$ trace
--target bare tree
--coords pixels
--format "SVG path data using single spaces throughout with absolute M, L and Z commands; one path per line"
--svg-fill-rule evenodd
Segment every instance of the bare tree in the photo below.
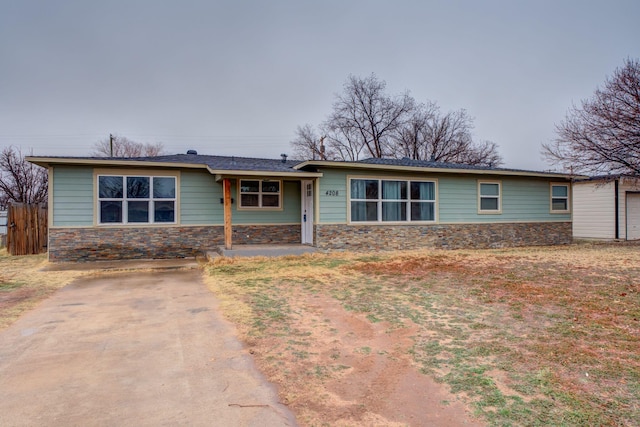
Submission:
M 117 157 L 122 158 L 156 156 L 160 155 L 164 153 L 164 148 L 162 143 L 140 143 L 118 135 L 113 135 L 112 137 L 101 140 L 94 144 L 92 155 L 99 157 Z
M 472 138 L 473 119 L 463 110 L 441 114 L 436 103 L 417 104 L 407 92 L 392 97 L 385 92 L 386 84 L 373 74 L 366 78 L 350 76 L 344 86 L 343 93 L 336 95 L 332 113 L 320 126 L 318 133 L 308 124 L 297 129 L 296 138 L 292 143 L 297 155 L 308 158 L 355 161 L 363 157 L 380 158 L 384 157 L 397 158 L 407 157 L 412 159 L 497 166 L 502 163 L 496 144 L 488 142 L 475 143 Z M 319 139 L 318 134 L 324 135 Z
M 433 102 L 416 109 L 410 121 L 402 129 L 398 136 L 397 157 L 406 157 L 417 160 L 426 160 L 473 165 L 496 166 L 502 164 L 502 159 L 497 150 L 497 145 L 489 141 L 475 142 L 472 137 L 473 120 L 464 109 L 441 114 L 438 106 Z
M 551 143 L 542 145 L 542 156 L 551 163 L 575 172 L 592 174 L 609 173 L 619 173 L 640 176 L 640 61 L 627 59 L 622 67 L 616 69 L 611 77 L 606 78 L 603 88 L 598 88 L 590 99 L 583 100 L 580 107 L 573 106 L 568 112 L 564 121 L 556 126 L 557 138 Z
M 294 155 L 296 158 L 301 159 L 324 160 L 326 157 L 324 142 L 325 137 L 319 137 L 317 133 L 310 124 L 306 124 L 303 126 L 298 126 L 296 130 L 296 138 L 290 143 L 293 147 Z
M 48 187 L 48 173 L 46 169 L 31 163 L 25 160 L 20 149 L 12 147 L 6 147 L 0 155 L 0 205 L 6 207 L 10 202 L 35 204 L 42 203 L 47 203 Z
M 389 156 L 393 151 L 392 137 L 404 124 L 413 110 L 415 101 L 406 93 L 393 97 L 385 93 L 386 83 L 380 80 L 373 74 L 366 78 L 361 78 L 351 75 L 345 84 L 343 93 L 338 95 L 333 106 L 333 111 L 323 126 L 327 131 L 327 137 L 336 148 L 340 147 L 339 151 L 345 152 L 356 161 L 362 151 L 369 157 L 379 158 Z

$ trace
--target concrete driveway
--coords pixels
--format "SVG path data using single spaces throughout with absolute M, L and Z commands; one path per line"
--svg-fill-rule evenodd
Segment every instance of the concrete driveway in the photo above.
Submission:
M 278 400 L 275 390 L 254 367 L 252 360 L 234 336 L 234 328 L 217 313 L 217 301 L 201 281 L 199 269 L 182 271 L 109 274 L 79 281 L 62 289 L 0 334 L 0 426 L 159 426 L 163 425 L 216 426 L 296 426 L 294 417 Z

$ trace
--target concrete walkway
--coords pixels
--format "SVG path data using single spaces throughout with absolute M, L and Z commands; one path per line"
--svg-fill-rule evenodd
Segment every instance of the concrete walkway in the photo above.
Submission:
M 295 418 L 278 400 L 276 391 L 255 368 L 252 360 L 235 337 L 233 327 L 221 318 L 217 311 L 217 301 L 201 281 L 199 270 L 167 271 L 108 274 L 90 279 L 83 279 L 62 289 L 0 334 L 0 426 L 151 426 L 166 425 L 211 426 L 296 426 Z

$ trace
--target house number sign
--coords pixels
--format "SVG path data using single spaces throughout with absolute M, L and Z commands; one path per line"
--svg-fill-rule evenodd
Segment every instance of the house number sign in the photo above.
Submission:
M 326 196 L 339 196 L 339 191 L 337 190 L 327 190 L 325 193 Z

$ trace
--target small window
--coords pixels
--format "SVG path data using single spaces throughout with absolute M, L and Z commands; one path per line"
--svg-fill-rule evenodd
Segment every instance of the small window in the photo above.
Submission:
M 501 182 L 479 182 L 479 213 L 501 213 Z
M 565 213 L 569 211 L 569 184 L 551 184 L 551 212 L 558 213 Z
M 176 195 L 176 177 L 128 176 L 118 176 L 100 175 L 98 179 L 98 195 L 99 211 L 98 223 L 103 224 L 142 224 L 165 223 L 175 223 Z
M 240 208 L 254 208 L 277 209 L 281 207 L 281 198 L 282 194 L 281 189 L 282 185 L 281 181 L 275 180 L 240 180 L 240 194 L 239 198 L 240 202 Z

